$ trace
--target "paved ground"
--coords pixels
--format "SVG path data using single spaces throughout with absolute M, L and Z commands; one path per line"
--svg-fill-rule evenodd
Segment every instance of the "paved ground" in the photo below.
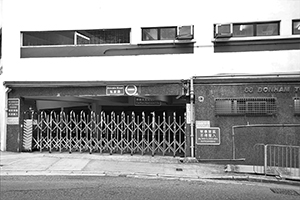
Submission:
M 282 183 L 291 184 L 300 184 L 299 181 L 276 179 L 276 177 L 251 174 L 225 172 L 225 165 L 219 164 L 211 164 L 195 162 L 193 159 L 185 159 L 177 157 L 150 156 L 132 155 L 112 155 L 106 154 L 70 153 L 55 153 L 41 152 L 26 153 L 0 152 L 0 176 L 11 175 L 80 175 L 103 176 L 123 176 L 134 177 L 190 179 L 209 179 L 244 180 L 264 182 Z
M 279 200 L 299 200 L 300 194 L 300 187 L 287 185 L 267 183 L 257 183 L 242 181 L 214 181 L 203 179 L 197 181 L 164 179 L 157 179 L 133 178 L 114 176 L 116 177 L 102 176 L 86 176 L 82 175 L 76 176 L 1 176 L 1 183 L 0 192 L 1 200 L 30 200 L 34 199 L 43 200 L 83 200 L 93 199 L 124 200 L 158 200 L 186 200 L 184 199 L 193 200 L 242 200 L 264 199 Z

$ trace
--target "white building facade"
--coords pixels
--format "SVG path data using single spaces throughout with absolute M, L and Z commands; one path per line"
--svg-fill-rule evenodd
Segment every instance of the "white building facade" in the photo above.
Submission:
M 211 76 L 230 73 L 239 74 L 300 74 L 300 0 L 285 0 L 243 1 L 233 0 L 225 1 L 217 0 L 204 2 L 195 0 L 182 1 L 172 0 L 146 2 L 135 0 L 126 1 L 116 0 L 107 1 L 97 0 L 58 0 L 46 1 L 30 0 L 26 1 L 18 0 L 1 0 L 2 50 L 1 64 L 2 68 L 1 81 L 1 112 L 0 121 L 1 151 L 7 150 L 7 133 L 8 104 L 9 94 L 16 84 L 40 84 L 84 82 L 94 81 L 118 83 L 130 81 L 136 83 L 148 81 L 157 82 L 189 79 L 194 76 Z M 102 43 L 91 37 L 94 31 L 126 31 L 121 33 L 109 32 L 119 39 L 108 39 L 107 43 Z M 50 38 L 45 44 L 39 39 L 43 34 Z M 63 37 L 69 38 L 55 42 L 51 41 Z

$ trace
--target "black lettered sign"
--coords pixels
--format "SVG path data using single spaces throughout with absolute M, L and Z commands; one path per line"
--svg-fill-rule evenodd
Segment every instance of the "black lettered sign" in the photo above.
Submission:
M 9 100 L 8 98 L 8 103 L 7 107 L 8 111 L 7 116 L 7 124 L 19 124 L 20 106 L 20 100 L 16 98 L 10 98 Z

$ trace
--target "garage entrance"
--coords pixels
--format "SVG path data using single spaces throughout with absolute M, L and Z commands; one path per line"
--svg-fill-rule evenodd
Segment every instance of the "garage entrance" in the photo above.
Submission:
M 37 151 L 82 152 L 95 153 L 128 154 L 179 156 L 184 156 L 186 152 L 186 127 L 185 100 L 180 99 L 175 96 L 170 96 L 163 98 L 159 97 L 135 97 L 128 96 L 124 97 L 98 97 L 93 99 L 85 105 L 81 101 L 82 105 L 74 107 L 72 101 L 67 107 L 67 99 L 59 98 L 52 99 L 39 97 L 36 103 L 39 111 L 29 110 L 24 113 L 23 134 L 23 150 L 28 151 Z M 63 107 L 50 108 L 50 104 L 57 105 L 58 101 L 62 102 Z M 79 101 L 79 97 L 73 98 Z

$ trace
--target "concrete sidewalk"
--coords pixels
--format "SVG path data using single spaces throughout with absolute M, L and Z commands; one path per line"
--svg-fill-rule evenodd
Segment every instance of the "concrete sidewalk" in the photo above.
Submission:
M 54 153 L 42 152 L 24 153 L 0 152 L 0 176 L 11 175 L 82 175 L 105 176 L 123 176 L 134 177 L 157 178 L 188 179 L 187 180 L 211 179 L 224 180 L 236 180 L 251 181 L 268 182 L 292 184 L 300 185 L 300 182 L 284 180 L 279 180 L 274 177 L 269 177 L 261 175 L 254 175 L 239 173 L 229 173 L 224 171 L 225 165 L 194 162 L 189 162 L 193 160 L 176 157 L 156 156 L 152 157 L 147 155 L 143 156 L 139 155 L 120 155 L 77 153 Z

